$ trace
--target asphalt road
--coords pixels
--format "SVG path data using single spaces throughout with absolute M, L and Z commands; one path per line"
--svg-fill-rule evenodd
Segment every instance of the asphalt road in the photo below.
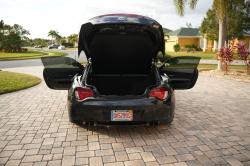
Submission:
M 41 59 L 32 59 L 28 60 L 20 60 L 4 61 L 0 61 L 0 69 L 9 68 L 23 67 L 34 66 L 43 66 Z M 70 57 L 74 59 L 76 58 L 76 60 L 80 62 L 81 61 L 87 61 L 86 57 L 84 53 L 85 52 L 82 52 L 78 60 L 78 50 L 64 50 L 52 49 L 54 50 L 48 49 L 44 49 L 43 47 L 43 50 L 49 51 L 67 52 L 66 53 L 70 54 L 65 57 Z

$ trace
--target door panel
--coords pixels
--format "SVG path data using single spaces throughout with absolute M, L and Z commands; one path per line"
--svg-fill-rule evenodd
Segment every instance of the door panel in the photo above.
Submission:
M 45 68 L 44 67 L 43 76 L 45 81 L 48 87 L 52 89 L 62 90 L 66 90 L 70 88 L 72 80 L 72 78 L 77 74 L 82 74 L 83 70 L 83 68 L 73 66 L 72 63 L 75 62 L 79 63 L 78 62 L 71 58 L 67 57 L 43 57 L 45 58 L 41 58 L 43 64 Z
M 176 90 L 191 89 L 195 84 L 198 78 L 198 71 L 197 67 L 199 63 L 200 59 L 200 57 L 193 57 L 185 56 L 181 56 L 179 57 L 175 57 L 171 58 L 169 62 L 170 62 L 171 66 L 159 69 L 160 73 L 160 75 L 166 75 L 170 78 L 173 88 Z

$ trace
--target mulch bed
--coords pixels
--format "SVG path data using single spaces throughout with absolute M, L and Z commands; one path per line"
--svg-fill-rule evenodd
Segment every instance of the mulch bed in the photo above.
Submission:
M 230 70 L 229 72 L 225 73 L 223 71 L 213 70 L 200 70 L 200 75 L 204 76 L 208 76 L 212 77 L 219 76 L 222 78 L 224 77 L 225 78 L 232 78 L 244 81 L 245 80 L 250 80 L 250 75 L 249 75 L 244 71 L 240 71 Z

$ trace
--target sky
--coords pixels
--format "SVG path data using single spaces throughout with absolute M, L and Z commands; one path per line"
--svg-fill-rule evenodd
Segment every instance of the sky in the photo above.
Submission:
M 181 27 L 185 27 L 187 22 L 192 24 L 193 28 L 199 27 L 208 9 L 212 7 L 212 0 L 199 0 L 195 10 L 191 10 L 187 4 L 184 17 L 179 17 L 177 14 L 172 0 L 59 0 L 0 0 L 0 20 L 3 20 L 5 24 L 13 25 L 14 24 L 20 24 L 24 29 L 29 30 L 30 34 L 28 37 L 33 39 L 38 38 L 50 39 L 52 38 L 47 36 L 50 30 L 57 30 L 61 36 L 69 36 L 70 34 L 79 33 L 79 27 L 89 19 L 96 16 L 100 15 L 118 13 L 136 14 L 149 16 L 157 21 L 164 27 L 175 31 Z

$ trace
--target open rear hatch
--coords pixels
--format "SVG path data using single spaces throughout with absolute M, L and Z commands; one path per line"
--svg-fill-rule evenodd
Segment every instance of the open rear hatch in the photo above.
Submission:
M 97 24 L 87 23 L 82 25 L 79 38 L 79 55 L 83 50 L 89 60 L 91 57 L 92 66 L 92 70 L 88 73 L 87 84 L 96 87 L 100 95 L 143 95 L 148 87 L 156 85 L 156 81 L 154 73 L 151 68 L 153 59 L 155 59 L 159 51 L 164 52 L 165 47 L 163 31 L 161 25 L 154 23 L 150 25 L 128 22 L 118 22 L 116 23 L 109 23 Z

